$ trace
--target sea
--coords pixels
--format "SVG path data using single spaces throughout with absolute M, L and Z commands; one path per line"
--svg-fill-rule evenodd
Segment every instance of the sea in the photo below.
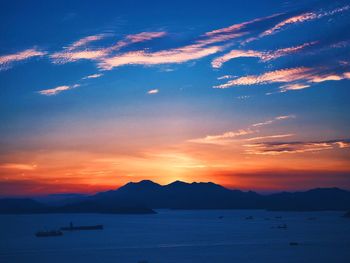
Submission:
M 275 212 L 260 210 L 157 210 L 157 214 L 137 215 L 97 214 L 48 214 L 26 215 L 0 215 L 0 263 L 36 262 L 61 263 L 65 262 L 84 263 L 96 262 L 133 263 L 219 263 L 233 262 L 242 263 L 248 262 L 271 263 L 309 263 L 313 262 L 322 263 L 350 263 L 350 219 L 342 217 L 344 212 L 325 211 L 321 212 Z M 78 225 L 89 225 L 104 224 L 104 230 L 75 231 L 65 232 L 63 236 L 40 238 L 35 236 L 36 231 L 43 230 L 53 230 L 71 224 Z

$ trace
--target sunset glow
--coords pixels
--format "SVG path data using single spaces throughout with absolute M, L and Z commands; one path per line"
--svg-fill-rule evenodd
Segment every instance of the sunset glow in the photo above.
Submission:
M 18 18 L 29 12 L 32 18 L 28 21 L 14 21 L 2 42 L 0 53 L 0 196 L 29 196 L 56 193 L 93 193 L 117 188 L 131 181 L 151 180 L 160 184 L 168 184 L 177 180 L 188 182 L 214 182 L 231 188 L 266 192 L 307 189 L 318 187 L 338 187 L 350 189 L 350 88 L 350 34 L 349 30 L 350 6 L 343 1 L 330 2 L 321 6 L 306 4 L 258 4 L 249 12 L 241 12 L 242 7 L 212 7 L 204 11 L 194 5 L 169 8 L 159 3 L 141 4 L 136 10 L 123 4 L 112 6 L 102 4 L 96 17 L 93 5 L 79 11 L 60 6 L 53 17 L 45 15 L 47 26 L 42 26 L 35 18 L 47 13 L 50 4 L 42 3 L 40 9 L 25 3 L 26 8 L 15 6 L 1 8 L 3 14 L 9 8 Z M 185 8 L 183 17 L 174 13 L 177 8 Z M 91 15 L 93 22 L 85 22 Z

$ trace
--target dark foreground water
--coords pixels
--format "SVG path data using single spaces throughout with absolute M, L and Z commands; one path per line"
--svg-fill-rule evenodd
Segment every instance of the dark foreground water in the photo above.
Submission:
M 185 263 L 256 262 L 299 262 L 323 262 L 327 263 L 350 262 L 350 219 L 341 218 L 342 212 L 311 212 L 305 213 L 283 212 L 270 212 L 254 210 L 198 211 L 178 211 L 160 210 L 158 214 L 152 215 L 122 215 L 76 214 L 29 215 L 0 215 L 0 262 L 4 263 L 11 262 L 91 262 L 136 263 L 140 262 L 159 263 L 181 262 Z M 69 232 L 60 237 L 38 238 L 34 236 L 35 231 L 46 228 L 50 229 L 68 225 L 71 220 L 76 224 L 104 224 L 105 230 Z M 279 229 L 275 227 L 284 223 L 288 225 L 288 229 Z M 290 246 L 289 242 L 299 242 L 298 246 Z M 245 220 L 246 216 L 254 216 L 253 220 Z

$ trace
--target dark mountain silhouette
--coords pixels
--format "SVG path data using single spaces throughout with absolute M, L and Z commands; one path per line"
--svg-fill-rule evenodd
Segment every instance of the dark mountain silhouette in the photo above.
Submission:
M 270 210 L 288 210 L 292 211 L 294 210 L 298 211 L 321 210 L 348 210 L 350 207 L 350 192 L 348 191 L 337 188 L 318 188 L 303 192 L 298 192 L 288 193 L 286 192 L 274 194 L 266 197 L 266 208 Z
M 6 199 L 0 200 L 0 213 L 37 213 L 41 212 L 52 213 L 153 213 L 153 209 L 165 208 L 172 209 L 256 209 L 302 211 L 343 210 L 350 210 L 350 192 L 348 191 L 336 188 L 319 188 L 301 192 L 284 192 L 267 195 L 263 195 L 250 191 L 231 190 L 219 185 L 210 182 L 206 183 L 188 183 L 177 181 L 163 186 L 148 180 L 144 180 L 137 183 L 131 182 L 117 189 L 98 193 L 92 196 L 85 197 L 85 196 L 74 198 L 74 202 L 62 200 L 61 205 L 50 206 L 28 199 Z
M 152 208 L 189 209 L 258 209 L 300 211 L 321 210 L 346 210 L 350 209 L 350 192 L 348 191 L 336 188 L 318 188 L 303 192 L 285 192 L 267 195 L 263 195 L 250 191 L 246 192 L 238 190 L 231 190 L 210 182 L 206 183 L 185 183 L 180 181 L 176 181 L 168 185 L 162 186 L 151 181 L 146 180 L 138 183 L 129 183 L 119 189 L 97 194 L 90 198 L 101 200 L 108 202 L 123 202 L 131 204 L 137 204 Z
M 91 198 L 99 200 L 103 199 L 107 202 L 116 202 L 121 201 L 127 203 L 143 205 L 147 207 L 156 208 L 187 209 L 228 209 L 261 208 L 261 196 L 253 192 L 244 192 L 236 190 L 230 190 L 214 183 L 185 183 L 180 181 L 176 181 L 168 185 L 162 186 L 151 181 L 142 181 L 138 183 L 129 183 L 122 187 L 116 190 L 97 194 Z
M 41 213 L 48 209 L 49 208 L 45 205 L 31 199 L 8 198 L 7 198 L 5 199 L 0 199 L 0 213 L 3 214 L 16 214 L 35 213 Z

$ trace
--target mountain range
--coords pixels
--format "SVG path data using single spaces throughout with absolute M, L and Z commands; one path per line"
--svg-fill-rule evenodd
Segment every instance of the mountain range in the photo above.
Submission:
M 50 202 L 50 197 L 44 202 L 45 198 L 37 199 L 16 199 L 10 198 L 0 199 L 0 213 L 5 214 L 38 213 L 155 213 L 153 209 L 159 209 L 163 208 L 170 209 L 262 209 L 271 210 L 304 211 L 341 210 L 350 210 L 350 191 L 344 190 L 337 188 L 317 188 L 306 191 L 292 192 L 283 192 L 265 195 L 250 191 L 231 190 L 220 185 L 209 182 L 207 183 L 188 183 L 177 181 L 163 186 L 148 180 L 144 180 L 136 183 L 131 182 L 117 189 L 99 193 L 89 196 L 71 194 L 64 198 L 54 198 L 54 202 Z

